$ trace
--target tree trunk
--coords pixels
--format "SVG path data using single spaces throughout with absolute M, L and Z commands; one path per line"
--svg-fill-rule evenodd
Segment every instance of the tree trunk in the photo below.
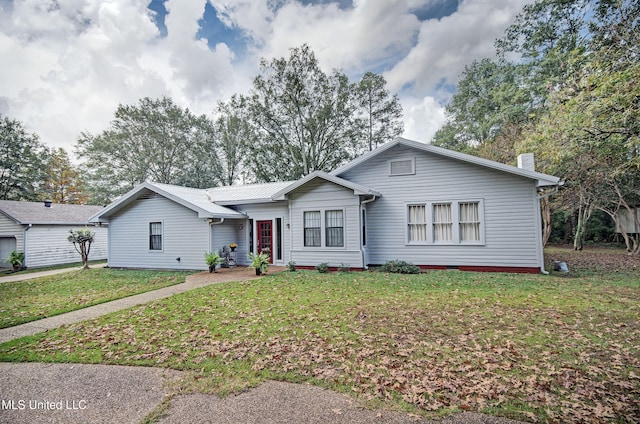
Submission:
M 551 232 L 552 228 L 551 221 L 551 211 L 549 198 L 545 197 L 540 200 L 540 204 L 542 217 L 542 222 L 543 226 L 542 233 L 542 241 L 543 247 L 545 247 L 549 239 Z

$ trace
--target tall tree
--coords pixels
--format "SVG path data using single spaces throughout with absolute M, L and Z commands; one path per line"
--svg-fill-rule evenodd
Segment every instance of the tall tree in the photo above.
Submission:
M 597 35 L 594 39 L 588 61 L 572 79 L 568 79 L 564 87 L 551 96 L 551 105 L 549 111 L 527 135 L 523 142 L 526 148 L 538 149 L 538 154 L 546 163 L 548 168 L 569 180 L 568 189 L 564 195 L 572 198 L 580 213 L 574 245 L 577 250 L 581 248 L 584 228 L 592 210 L 596 208 L 608 213 L 614 220 L 618 218 L 621 209 L 631 211 L 631 207 L 640 203 L 640 112 L 640 67 L 638 26 L 640 21 L 640 7 L 636 2 L 617 2 L 614 7 L 599 9 L 598 21 L 592 28 Z M 640 246 L 627 245 L 632 253 L 640 253 Z M 629 242 L 627 235 L 622 236 Z
M 79 171 L 72 166 L 68 154 L 62 147 L 51 152 L 46 172 L 46 178 L 43 184 L 41 197 L 44 197 L 56 203 L 85 204 L 90 196 L 83 194 L 83 183 Z
M 383 76 L 368 71 L 355 86 L 355 95 L 361 122 L 365 138 L 368 142 L 369 150 L 372 150 L 379 145 L 391 140 L 403 133 L 404 127 L 402 120 L 402 108 L 397 95 L 391 95 L 390 91 L 386 88 L 386 81 Z
M 79 157 L 86 160 L 85 165 L 87 181 L 91 191 L 93 204 L 107 202 L 147 179 L 162 183 L 187 185 L 203 188 L 217 185 L 218 163 L 213 135 L 213 123 L 204 116 L 197 116 L 175 104 L 170 98 L 159 99 L 142 98 L 137 105 L 119 105 L 115 113 L 115 118 L 108 129 L 97 135 L 82 133 L 78 140 L 77 153 Z
M 48 150 L 40 141 L 37 135 L 28 133 L 21 122 L 0 115 L 0 200 L 22 200 L 35 201 L 39 200 L 39 192 L 40 186 L 45 176 L 46 165 L 48 157 Z
M 269 181 L 295 179 L 316 170 L 330 171 L 341 165 L 366 149 L 362 140 L 356 137 L 358 129 L 354 117 L 356 106 L 353 97 L 353 90 L 346 75 L 334 69 L 329 75 L 322 71 L 314 54 L 307 45 L 292 49 L 289 59 L 261 60 L 261 74 L 254 79 L 252 91 L 246 99 L 249 116 L 259 139 L 250 146 L 251 157 L 247 164 L 258 181 Z
M 227 103 L 219 102 L 218 109 L 219 117 L 215 120 L 216 138 L 216 142 L 220 164 L 221 174 L 219 179 L 223 185 L 232 185 L 237 182 L 244 167 L 244 161 L 246 157 L 249 146 L 254 145 L 257 141 L 257 137 L 248 119 L 243 99 L 239 96 L 233 96 Z
M 451 101 L 446 107 L 448 121 L 443 128 L 436 133 L 434 140 L 434 144 L 439 146 L 470 153 L 477 153 L 478 149 L 490 150 L 487 146 L 509 126 L 512 132 L 515 126 L 521 126 L 528 117 L 527 113 L 531 106 L 531 98 L 527 92 L 522 89 L 521 78 L 515 65 L 507 63 L 497 63 L 487 58 L 465 67 L 458 85 L 458 89 Z

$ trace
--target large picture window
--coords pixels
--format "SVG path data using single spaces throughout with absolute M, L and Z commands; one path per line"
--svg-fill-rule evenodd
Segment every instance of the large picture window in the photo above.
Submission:
M 149 249 L 154 251 L 158 251 L 162 250 L 162 222 L 151 222 L 149 225 Z
M 309 247 L 317 247 L 321 246 L 321 215 L 320 211 L 308 211 L 304 213 L 304 246 Z
M 326 240 L 326 247 L 344 247 L 344 235 L 343 210 L 330 210 L 325 212 Z
M 483 200 L 464 201 L 428 202 L 407 204 L 407 234 L 406 239 L 408 244 L 475 244 L 480 245 L 484 244 L 484 222 Z

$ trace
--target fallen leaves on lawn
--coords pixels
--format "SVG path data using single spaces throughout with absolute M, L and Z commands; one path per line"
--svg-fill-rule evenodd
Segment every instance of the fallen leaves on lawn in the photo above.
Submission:
M 43 340 L 28 349 L 45 354 L 85 355 L 99 350 L 103 362 L 157 365 L 225 374 L 242 367 L 258 375 L 285 378 L 290 375 L 350 391 L 365 399 L 405 402 L 425 411 L 503 411 L 515 418 L 551 422 L 636 422 L 640 420 L 640 329 L 637 290 L 611 288 L 612 293 L 589 293 L 595 303 L 610 295 L 619 307 L 589 306 L 579 302 L 565 307 L 562 296 L 552 285 L 536 288 L 516 298 L 500 286 L 489 294 L 476 295 L 464 290 L 428 287 L 415 278 L 394 283 L 382 288 L 368 284 L 366 275 L 346 285 L 317 280 L 314 284 L 270 281 L 249 283 L 229 291 L 216 288 L 134 308 L 103 322 L 75 324 L 56 334 L 60 338 Z

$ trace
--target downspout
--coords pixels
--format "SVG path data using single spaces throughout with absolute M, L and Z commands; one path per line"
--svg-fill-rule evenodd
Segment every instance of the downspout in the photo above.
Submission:
M 24 255 L 23 266 L 27 267 L 27 248 L 28 242 L 27 244 L 28 237 L 27 232 L 32 228 L 32 224 L 28 224 L 24 231 L 23 242 L 23 251 Z
M 220 218 L 220 221 L 216 222 L 215 223 L 214 218 L 208 218 L 209 228 L 210 226 L 209 237 L 209 250 L 211 250 L 213 248 L 212 243 L 213 242 L 212 235 L 212 228 L 210 228 L 214 225 L 217 225 L 222 224 L 225 220 L 225 218 Z
M 360 205 L 361 205 L 359 216 L 360 228 L 362 231 L 362 211 L 365 211 L 365 215 L 366 213 L 366 208 L 363 208 L 363 206 L 374 201 L 377 197 L 373 194 L 370 199 L 366 199 L 362 201 Z M 366 264 L 365 261 L 366 260 L 365 253 L 365 247 L 362 243 L 362 234 L 360 234 L 360 238 L 359 243 L 361 247 L 361 255 L 362 259 L 363 269 L 368 269 Z

